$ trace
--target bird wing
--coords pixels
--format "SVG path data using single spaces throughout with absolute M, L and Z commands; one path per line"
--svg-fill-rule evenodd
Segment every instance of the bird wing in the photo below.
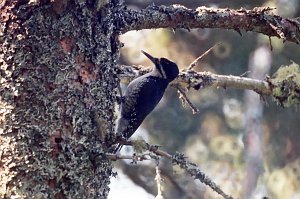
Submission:
M 155 107 L 161 99 L 168 84 L 167 80 L 152 76 L 141 76 L 131 82 L 128 86 L 125 96 L 124 104 L 122 104 L 121 113 L 122 117 L 128 120 L 129 124 L 129 129 L 126 129 L 125 137 L 129 138 L 133 134 L 143 121 L 146 117 Z

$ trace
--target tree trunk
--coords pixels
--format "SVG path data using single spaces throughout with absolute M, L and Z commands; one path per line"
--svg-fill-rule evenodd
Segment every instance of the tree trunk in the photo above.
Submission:
M 113 129 L 114 115 L 113 109 L 116 94 L 115 89 L 118 82 L 116 65 L 119 55 L 118 35 L 114 29 L 113 9 L 117 8 L 117 2 L 104 1 L 62 0 L 21 1 L 17 0 L 5 1 L 0 1 L 0 44 L 0 83 L 0 158 L 0 198 L 106 198 L 109 190 L 108 186 L 112 168 L 110 161 L 101 156 L 107 149 L 103 141 L 106 135 L 111 135 Z

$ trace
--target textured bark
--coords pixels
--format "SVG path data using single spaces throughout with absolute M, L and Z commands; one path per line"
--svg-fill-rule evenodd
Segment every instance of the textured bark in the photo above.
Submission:
M 1 80 L 0 91 L 1 95 L 0 104 L 0 198 L 106 198 L 109 190 L 108 185 L 112 167 L 111 162 L 104 158 L 99 161 L 94 161 L 94 155 L 104 153 L 106 149 L 103 143 L 104 136 L 112 132 L 114 119 L 113 104 L 115 100 L 115 89 L 118 81 L 115 63 L 119 56 L 119 45 L 117 39 L 117 34 L 113 27 L 114 22 L 113 9 L 118 8 L 114 3 L 107 1 L 83 1 L 79 0 L 45 1 L 1 1 L 0 54 Z
M 280 16 L 269 13 L 273 9 L 267 8 L 255 8 L 252 10 L 241 9 L 237 10 L 227 8 L 223 9 L 215 8 L 200 7 L 196 9 L 189 9 L 180 5 L 174 5 L 170 6 L 150 6 L 145 9 L 139 10 L 137 11 L 124 8 L 120 14 L 123 18 L 122 23 L 120 21 L 118 27 L 124 32 L 131 30 L 136 30 L 156 28 L 184 28 L 188 29 L 197 28 L 218 28 L 236 30 L 240 35 L 242 30 L 247 31 L 251 31 L 261 33 L 270 36 L 274 36 L 297 43 L 300 43 L 300 23 L 299 19 L 292 19 L 284 18 Z

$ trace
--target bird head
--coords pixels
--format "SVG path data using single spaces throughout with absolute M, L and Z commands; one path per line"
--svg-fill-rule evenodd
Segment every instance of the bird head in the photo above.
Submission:
M 161 76 L 159 77 L 166 79 L 170 82 L 174 80 L 178 75 L 179 74 L 179 70 L 177 64 L 165 58 L 156 58 L 147 53 L 143 51 L 142 52 L 143 54 L 152 61 L 155 65 L 154 71 L 155 70 L 159 72 L 157 74 Z

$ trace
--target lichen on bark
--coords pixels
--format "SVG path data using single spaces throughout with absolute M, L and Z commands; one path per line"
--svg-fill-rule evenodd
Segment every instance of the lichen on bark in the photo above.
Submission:
M 115 90 L 118 80 L 115 61 L 119 56 L 119 46 L 113 24 L 113 8 L 117 6 L 110 2 L 100 8 L 90 1 L 60 1 L 64 4 L 61 8 L 58 1 L 49 1 L 36 3 L 13 1 L 6 2 L 3 9 L 9 16 L 7 21 L 1 21 L 1 30 L 0 65 L 1 69 L 0 102 L 0 155 L 1 159 L 0 186 L 0 198 L 105 198 L 109 190 L 108 185 L 112 167 L 110 161 L 104 158 L 97 162 L 93 160 L 94 155 L 104 153 L 106 149 L 103 143 L 103 134 L 112 133 L 114 117 L 113 108 L 116 94 Z M 101 133 L 97 127 L 95 117 L 101 125 Z
M 300 69 L 299 65 L 293 62 L 290 65 L 286 66 L 281 66 L 276 72 L 270 80 L 270 81 L 272 85 L 272 94 L 277 102 L 282 106 L 284 107 L 288 107 L 292 105 L 299 105 L 300 103 Z

